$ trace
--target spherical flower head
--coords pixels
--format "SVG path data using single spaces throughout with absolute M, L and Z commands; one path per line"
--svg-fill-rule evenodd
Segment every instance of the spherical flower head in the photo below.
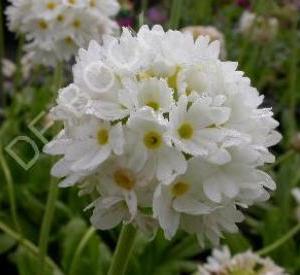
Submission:
M 238 64 L 219 60 L 219 41 L 210 41 L 208 37 L 201 36 L 194 40 L 191 34 L 170 30 L 165 32 L 161 26 L 155 26 L 151 29 L 143 25 L 136 35 L 124 27 L 120 38 L 105 36 L 102 46 L 93 40 L 87 49 L 80 49 L 73 70 L 74 82 L 59 91 L 57 104 L 52 110 L 53 117 L 64 122 L 64 130 L 44 148 L 46 153 L 63 156 L 52 169 L 52 175 L 63 178 L 60 185 L 64 187 L 78 185 L 82 194 L 91 194 L 96 200 L 89 205 L 93 210 L 91 221 L 97 229 L 110 229 L 122 222 L 134 224 L 143 230 L 159 227 L 164 230 L 166 238 L 171 239 L 179 229 L 196 235 L 202 244 L 206 238 L 216 244 L 224 231 L 233 233 L 238 231 L 237 223 L 243 220 L 241 208 L 269 199 L 269 190 L 274 190 L 276 186 L 270 176 L 259 168 L 264 164 L 274 162 L 274 157 L 267 148 L 279 142 L 281 136 L 275 129 L 278 125 L 270 108 L 259 108 L 264 99 L 241 72 L 236 70 Z
M 194 275 L 208 275 L 212 274 L 237 275 L 266 275 L 270 274 L 275 275 L 285 275 L 287 274 L 284 269 L 276 265 L 271 259 L 267 258 L 263 258 L 252 252 L 248 251 L 231 256 L 230 250 L 226 246 L 221 249 L 213 249 L 212 256 L 208 257 L 207 263 L 199 266 L 199 271 Z
M 100 43 L 104 34 L 111 34 L 117 31 L 118 28 L 116 23 L 109 18 L 117 14 L 119 7 L 117 0 L 36 0 L 10 0 L 11 4 L 6 11 L 10 30 L 23 35 L 26 39 L 25 50 L 29 52 L 33 53 L 35 63 L 55 66 L 60 61 L 68 61 L 77 52 L 80 47 L 86 47 L 91 39 L 95 39 Z

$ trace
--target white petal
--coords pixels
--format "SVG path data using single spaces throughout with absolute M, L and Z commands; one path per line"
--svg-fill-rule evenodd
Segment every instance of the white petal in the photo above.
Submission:
M 210 178 L 204 182 L 203 187 L 204 192 L 207 197 L 213 201 L 220 203 L 221 201 L 221 194 L 219 184 L 214 178 Z
M 70 172 L 70 168 L 71 162 L 68 161 L 63 158 L 64 159 L 59 160 L 52 168 L 51 171 L 51 175 L 55 177 L 63 177 L 69 174 Z
M 83 177 L 82 175 L 76 173 L 71 175 L 70 175 L 65 178 L 64 180 L 59 183 L 59 187 L 65 188 L 68 187 L 72 186 L 77 183 L 81 181 Z
M 115 205 L 110 208 L 103 208 L 100 206 L 96 207 L 94 210 L 90 220 L 94 227 L 101 230 L 107 230 L 113 228 L 119 224 L 123 219 L 126 215 L 126 209 L 125 209 L 123 204 L 119 204 Z
M 211 209 L 211 208 L 204 204 L 190 197 L 178 197 L 180 198 L 176 198 L 173 202 L 173 206 L 176 211 L 181 212 L 192 215 L 197 215 L 206 214 L 210 213 Z
M 161 181 L 165 181 L 169 179 L 174 177 L 179 174 L 183 174 L 186 171 L 187 167 L 187 163 L 182 153 L 177 151 L 172 148 L 166 147 L 160 151 L 158 155 L 157 164 L 157 178 Z
M 114 126 L 113 126 L 110 132 L 110 142 L 113 150 L 116 155 L 121 155 L 123 152 L 124 143 L 124 139 L 123 128 L 121 123 L 118 123 Z
M 131 222 L 135 217 L 137 213 L 137 199 L 136 195 L 134 191 L 129 192 L 125 191 L 124 193 L 123 191 L 125 198 L 129 211 L 130 215 L 131 215 L 130 219 L 131 220 L 127 222 Z
M 109 147 L 107 146 L 105 146 L 99 150 L 95 152 L 93 152 L 85 156 L 81 159 L 77 161 L 72 165 L 71 169 L 76 172 L 77 171 L 92 170 L 94 169 L 106 160 L 109 156 L 111 152 Z
M 164 231 L 166 239 L 171 239 L 175 234 L 179 226 L 180 218 L 180 214 L 173 210 L 171 205 L 172 203 L 171 198 L 164 194 L 161 189 L 161 186 L 158 186 L 154 194 L 153 207 L 154 215 L 158 218 L 160 225 Z
M 231 156 L 228 152 L 227 150 L 223 149 L 218 149 L 218 150 L 209 156 L 208 161 L 209 161 L 216 164 L 221 165 L 225 164 L 231 161 Z

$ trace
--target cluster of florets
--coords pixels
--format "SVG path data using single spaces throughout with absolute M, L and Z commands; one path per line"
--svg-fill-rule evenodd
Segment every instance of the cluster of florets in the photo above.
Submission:
M 94 39 L 100 42 L 103 34 L 110 34 L 118 29 L 117 24 L 109 18 L 119 11 L 119 3 L 115 0 L 10 0 L 12 5 L 7 8 L 6 12 L 8 19 L 10 30 L 25 36 L 27 41 L 26 50 L 35 53 L 35 62 L 40 64 L 43 63 L 47 65 L 55 65 L 57 61 L 68 60 L 77 52 L 79 47 L 87 47 L 89 40 Z
M 201 36 L 194 42 L 192 35 L 170 30 L 165 33 L 161 26 L 154 26 L 152 30 L 143 25 L 136 35 L 124 28 L 120 39 L 109 36 L 104 37 L 103 46 L 92 41 L 87 50 L 81 49 L 73 70 L 74 82 L 59 92 L 57 104 L 52 110 L 53 117 L 64 122 L 65 127 L 57 137 L 45 147 L 45 153 L 64 156 L 55 165 L 51 171 L 54 176 L 63 178 L 60 185 L 64 187 L 78 184 L 81 194 L 91 194 L 96 200 L 89 206 L 94 208 L 90 222 L 98 229 L 111 229 L 121 222 L 132 223 L 143 229 L 148 229 L 157 224 L 164 230 L 166 238 L 171 239 L 178 229 L 197 234 L 200 241 L 205 237 L 216 243 L 222 231 L 237 232 L 236 222 L 242 222 L 243 216 L 239 209 L 269 198 L 268 189 L 275 189 L 275 184 L 268 174 L 257 168 L 274 161 L 274 157 L 267 148 L 280 141 L 280 135 L 274 130 L 278 125 L 270 109 L 258 108 L 264 99 L 237 68 L 237 63 L 219 61 L 219 41 L 210 42 L 208 37 Z
M 231 256 L 231 254 L 227 246 L 221 249 L 217 249 L 213 250 L 212 256 L 208 257 L 208 261 L 204 264 L 199 267 L 199 272 L 194 275 L 210 275 L 214 274 L 231 275 L 241 274 L 258 275 L 287 275 L 283 268 L 277 265 L 269 258 L 263 258 L 256 254 L 250 251 L 248 251 Z

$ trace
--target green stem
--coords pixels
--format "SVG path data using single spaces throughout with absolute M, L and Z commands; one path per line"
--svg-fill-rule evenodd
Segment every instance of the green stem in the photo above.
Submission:
M 55 207 L 58 195 L 58 186 L 57 181 L 52 178 L 50 185 L 45 212 L 42 223 L 40 231 L 39 242 L 39 264 L 38 269 L 40 275 L 43 275 L 45 270 L 45 261 L 47 253 L 49 237 L 53 218 L 54 217 Z M 62 80 L 62 63 L 58 63 L 56 68 L 54 72 L 53 81 L 53 88 L 55 91 L 60 87 Z
M 53 90 L 55 94 L 56 97 L 59 88 L 61 87 L 63 79 L 63 65 L 62 63 L 58 63 L 56 66 L 55 71 L 54 69 L 53 82 Z
M 133 246 L 136 234 L 136 230 L 133 226 L 129 224 L 130 225 L 123 225 L 123 227 L 119 237 L 117 245 L 108 274 L 109 275 L 121 275 L 125 274 L 125 273 L 129 259 Z
M 172 29 L 177 29 L 179 25 L 181 12 L 182 2 L 182 0 L 173 0 L 171 10 L 171 14 L 169 24 L 169 28 Z
M 267 170 L 267 171 L 272 169 L 285 161 L 293 156 L 294 156 L 295 152 L 296 151 L 290 150 L 288 151 L 279 157 L 277 159 L 275 162 L 267 166 L 265 170 Z
M 19 234 L 9 227 L 4 223 L 0 221 L 0 229 L 6 234 L 16 241 L 26 249 L 33 254 L 37 256 L 39 253 L 39 251 L 36 245 L 35 245 L 31 242 L 29 240 L 25 239 Z M 46 260 L 47 265 L 58 272 L 58 274 L 64 274 L 51 258 L 47 257 Z
M 258 251 L 257 252 L 258 255 L 262 256 L 268 254 L 274 250 L 278 248 L 300 231 L 300 223 L 299 223 L 286 234 L 282 237 L 273 243 L 266 247 Z
M 70 275 L 75 274 L 76 269 L 76 265 L 83 250 L 87 244 L 88 242 L 95 232 L 95 229 L 92 227 L 90 227 L 90 228 L 85 234 L 82 238 L 78 245 L 74 254 L 74 256 L 71 263 L 70 267 L 69 272 Z
M 48 244 L 50 231 L 53 218 L 54 215 L 55 205 L 58 195 L 58 186 L 57 182 L 52 180 L 50 184 L 45 213 L 43 219 L 40 232 L 39 243 L 39 274 L 44 274 L 45 268 L 45 261 L 47 253 Z
M 141 9 L 138 19 L 139 19 L 138 27 L 140 28 L 144 23 L 145 25 L 145 15 L 147 10 L 148 4 L 148 0 L 142 0 Z
M 4 37 L 3 18 L 3 5 L 1 0 L 0 3 L 0 94 L 0 108 L 3 107 L 4 107 L 5 103 L 4 84 L 4 79 L 2 65 L 2 61 L 4 57 Z
M 17 92 L 21 85 L 23 75 L 22 74 L 22 63 L 21 63 L 23 47 L 25 38 L 24 37 L 22 34 L 19 38 L 18 43 L 18 45 L 16 57 L 16 71 L 14 79 L 14 84 L 15 92 Z
M 14 186 L 10 170 L 8 165 L 2 152 L 2 148 L 0 148 L 0 164 L 3 170 L 4 174 L 7 184 L 8 195 L 9 199 L 11 215 L 13 220 L 14 225 L 16 230 L 21 233 L 21 228 L 20 224 L 18 220 L 17 209 L 16 201 L 15 197 Z
M 148 4 L 148 0 L 142 0 L 141 11 L 141 12 L 145 13 L 147 10 Z

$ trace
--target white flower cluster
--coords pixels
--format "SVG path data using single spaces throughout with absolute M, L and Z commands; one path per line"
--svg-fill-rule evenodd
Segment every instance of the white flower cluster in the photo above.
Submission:
M 231 275 L 237 274 L 266 275 L 287 275 L 283 268 L 276 265 L 271 259 L 267 258 L 262 258 L 256 254 L 250 251 L 245 252 L 232 256 L 228 248 L 229 247 L 224 247 L 220 250 L 216 249 L 212 251 L 212 256 L 208 257 L 207 263 L 199 267 L 199 272 L 194 275 L 210 275 L 214 274 Z
M 115 0 L 10 0 L 12 5 L 7 8 L 6 13 L 8 17 L 9 26 L 10 30 L 25 35 L 27 41 L 26 50 L 35 53 L 35 62 L 40 64 L 55 65 L 57 61 L 68 60 L 77 52 L 79 47 L 86 47 L 92 38 L 100 42 L 103 34 L 110 34 L 118 28 L 116 23 L 109 18 L 119 11 L 119 3 Z
M 54 118 L 64 121 L 65 129 L 44 148 L 46 153 L 64 156 L 52 169 L 53 176 L 65 178 L 59 185 L 66 187 L 79 183 L 82 193 L 92 193 L 97 199 L 90 205 L 95 208 L 91 220 L 95 228 L 108 229 L 116 226 L 121 222 L 131 222 L 143 228 L 149 228 L 155 220 L 165 232 L 165 236 L 170 240 L 179 228 L 190 233 L 196 233 L 200 241 L 205 237 L 216 243 L 222 231 L 237 232 L 236 222 L 240 222 L 243 217 L 237 207 L 244 207 L 269 198 L 268 189 L 275 190 L 275 184 L 268 174 L 258 169 L 261 165 L 275 161 L 273 156 L 267 148 L 277 143 L 281 135 L 274 130 L 278 125 L 270 109 L 257 109 L 263 99 L 242 72 L 236 71 L 237 63 L 218 60 L 219 41 L 210 42 L 208 37 L 200 36 L 195 42 L 190 34 L 173 31 L 164 32 L 161 26 L 154 26 L 151 30 L 144 25 L 135 36 L 126 28 L 119 39 L 106 35 L 102 46 L 92 41 L 87 50 L 81 49 L 73 70 L 74 83 L 59 91 L 57 105 L 51 110 Z
M 255 14 L 248 11 L 244 11 L 240 19 L 239 26 L 239 32 L 243 34 L 246 38 L 251 40 L 254 42 L 262 43 L 266 43 L 272 41 L 276 36 L 278 32 L 279 27 L 279 23 L 277 18 L 273 17 L 268 17 Z

